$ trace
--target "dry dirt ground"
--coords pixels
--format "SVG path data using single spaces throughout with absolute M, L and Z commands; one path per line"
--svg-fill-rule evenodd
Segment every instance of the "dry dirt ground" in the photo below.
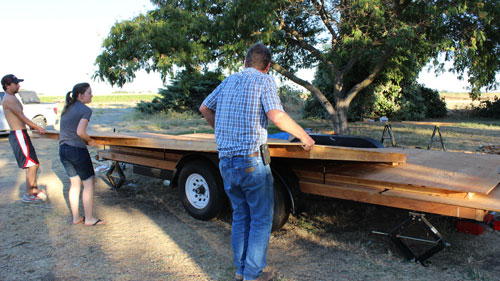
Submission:
M 112 191 L 103 180 L 103 175 L 98 173 L 96 186 L 95 207 L 97 216 L 109 222 L 107 226 L 89 227 L 71 225 L 67 197 L 69 181 L 59 160 L 56 141 L 44 139 L 33 139 L 41 164 L 37 183 L 49 193 L 49 200 L 45 203 L 34 205 L 23 204 L 20 199 L 24 186 L 24 173 L 17 166 L 6 137 L 0 137 L 0 280 L 232 280 L 234 272 L 230 247 L 230 216 L 227 212 L 217 219 L 205 222 L 193 219 L 184 210 L 178 199 L 177 190 L 163 186 L 161 180 L 131 174 L 130 168 L 126 168 L 127 180 L 119 191 Z M 431 215 L 426 216 L 452 245 L 430 258 L 431 266 L 425 267 L 407 260 L 396 247 L 383 236 L 372 234 L 372 230 L 387 232 L 408 216 L 408 211 L 338 200 L 310 198 L 305 205 L 305 212 L 297 217 L 292 217 L 282 230 L 272 235 L 268 252 L 268 268 L 277 272 L 277 280 L 500 280 L 500 232 L 489 229 L 479 236 L 457 232 L 454 218 Z M 131 113 L 131 108 L 110 108 L 103 114 L 96 114 L 91 122 L 96 130 L 107 130 L 112 127 L 122 128 L 128 124 L 121 121 L 123 116 Z

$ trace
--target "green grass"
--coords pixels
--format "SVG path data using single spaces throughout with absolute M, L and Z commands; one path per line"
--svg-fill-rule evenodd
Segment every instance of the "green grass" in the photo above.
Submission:
M 447 119 L 438 121 L 452 123 L 448 125 L 440 125 L 440 130 L 445 145 L 448 150 L 467 151 L 476 151 L 480 145 L 500 145 L 500 120 L 474 119 Z M 189 113 L 175 113 L 147 115 L 136 112 L 123 120 L 131 122 L 131 129 L 137 131 L 146 131 L 170 134 L 213 133 L 213 130 L 200 115 Z M 434 125 L 430 124 L 391 122 L 392 130 L 397 146 L 402 147 L 412 147 L 427 148 L 433 132 Z M 361 122 L 353 122 L 348 124 L 352 135 L 368 137 L 381 141 L 385 123 L 373 122 L 369 123 Z M 331 121 L 316 119 L 297 120 L 301 126 L 309 129 L 316 133 L 324 133 L 332 130 Z M 268 130 L 270 134 L 282 131 L 270 122 Z M 434 142 L 431 149 L 440 149 L 442 144 Z M 384 146 L 390 146 L 390 140 L 385 139 Z M 434 140 L 438 141 L 437 134 Z
M 442 98 L 443 96 L 456 98 L 463 99 L 470 99 L 469 93 L 460 92 L 439 92 L 439 94 Z M 500 93 L 498 92 L 490 92 L 488 93 L 481 93 L 481 98 L 484 99 L 491 99 L 495 96 L 500 96 Z
M 481 145 L 500 145 L 500 125 L 498 121 L 493 121 L 486 123 L 478 123 L 458 122 L 452 125 L 440 126 L 439 128 L 445 145 L 448 150 L 471 151 L 475 151 Z M 427 148 L 434 130 L 434 125 L 425 125 L 401 123 L 391 123 L 392 130 L 397 146 L 408 147 L 416 147 Z M 384 129 L 384 124 L 376 123 L 350 123 L 351 135 L 367 136 L 379 141 L 381 140 Z M 442 144 L 434 142 L 431 146 L 436 149 L 440 149 Z M 384 145 L 389 146 L 391 141 L 384 139 Z M 437 132 L 434 141 L 439 140 Z
M 438 121 L 454 123 L 450 125 L 440 125 L 440 130 L 445 146 L 448 150 L 471 151 L 476 151 L 480 145 L 500 145 L 500 120 L 476 119 L 466 120 L 468 119 L 458 120 L 447 119 Z M 416 123 L 412 124 L 401 122 L 390 122 L 397 147 L 414 147 L 427 148 L 429 143 L 434 129 L 434 125 L 420 124 Z M 350 131 L 350 135 L 368 137 L 381 141 L 385 123 L 371 122 L 373 123 L 353 122 L 348 124 Z M 307 119 L 297 121 L 303 128 L 309 128 L 316 133 L 323 133 L 332 130 L 331 122 L 324 120 Z M 281 132 L 275 125 L 269 125 L 269 133 Z M 434 142 L 431 147 L 434 149 L 440 149 L 442 144 Z M 386 139 L 383 144 L 390 147 L 390 140 Z M 435 141 L 439 139 L 436 131 Z
M 213 133 L 213 130 L 200 115 L 197 115 L 193 113 L 181 113 L 175 112 L 152 114 L 144 114 L 136 111 L 132 114 L 124 117 L 124 121 L 130 122 L 131 125 L 129 129 L 136 131 L 144 131 L 164 133 L 176 135 L 182 134 L 201 133 Z
M 111 95 L 94 95 L 92 99 L 92 103 L 137 103 L 141 101 L 151 101 L 155 97 L 159 95 L 153 94 L 113 94 Z M 39 96 L 40 102 L 57 103 L 65 103 L 65 96 Z

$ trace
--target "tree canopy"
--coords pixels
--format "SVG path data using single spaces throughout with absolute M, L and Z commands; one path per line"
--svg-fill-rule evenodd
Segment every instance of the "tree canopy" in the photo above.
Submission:
M 180 67 L 200 68 L 213 65 L 233 71 L 241 67 L 246 51 L 253 43 L 260 42 L 269 45 L 273 54 L 272 69 L 310 91 L 330 116 L 335 132 L 348 133 L 347 112 L 354 97 L 372 84 L 389 79 L 397 84 L 406 79 L 414 79 L 426 63 L 433 59 L 438 70 L 444 69 L 437 59 L 439 54 L 444 54 L 446 59 L 454 62 L 452 70 L 462 75 L 468 71 L 471 94 L 477 96 L 482 87 L 492 88 L 498 85 L 494 75 L 500 71 L 500 30 L 496 18 L 500 18 L 500 5 L 498 0 L 326 0 L 243 0 L 237 1 L 207 0 L 152 0 L 157 8 L 133 19 L 116 23 L 103 43 L 103 50 L 96 60 L 98 68 L 94 76 L 120 86 L 134 79 L 136 70 L 156 71 L 162 74 L 163 79 Z M 298 68 L 319 68 L 331 85 L 328 95 L 313 84 L 295 75 Z

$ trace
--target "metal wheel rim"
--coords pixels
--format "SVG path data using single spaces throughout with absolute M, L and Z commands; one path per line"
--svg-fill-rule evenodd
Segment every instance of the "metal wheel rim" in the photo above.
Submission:
M 208 188 L 208 184 L 202 175 L 196 173 L 190 174 L 186 180 L 185 189 L 186 196 L 188 201 L 191 205 L 197 209 L 203 209 L 208 205 L 210 197 L 210 193 Z

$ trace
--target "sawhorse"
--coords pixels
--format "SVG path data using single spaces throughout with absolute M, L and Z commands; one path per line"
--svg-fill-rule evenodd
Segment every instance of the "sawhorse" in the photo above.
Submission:
M 446 151 L 445 145 L 439 128 L 439 125 L 435 125 L 430 141 L 428 145 L 427 150 L 430 150 L 433 142 L 435 142 L 439 141 L 441 144 L 443 152 L 444 151 Z M 439 136 L 439 140 L 435 141 L 434 138 L 436 134 L 436 130 L 438 132 Z
M 395 139 L 393 135 L 392 128 L 392 127 L 389 123 L 385 125 L 384 130 L 380 141 L 383 145 L 385 139 L 390 139 L 391 141 L 392 147 L 395 147 L 396 145 Z M 385 136 L 386 132 L 387 132 L 389 136 L 387 137 Z

